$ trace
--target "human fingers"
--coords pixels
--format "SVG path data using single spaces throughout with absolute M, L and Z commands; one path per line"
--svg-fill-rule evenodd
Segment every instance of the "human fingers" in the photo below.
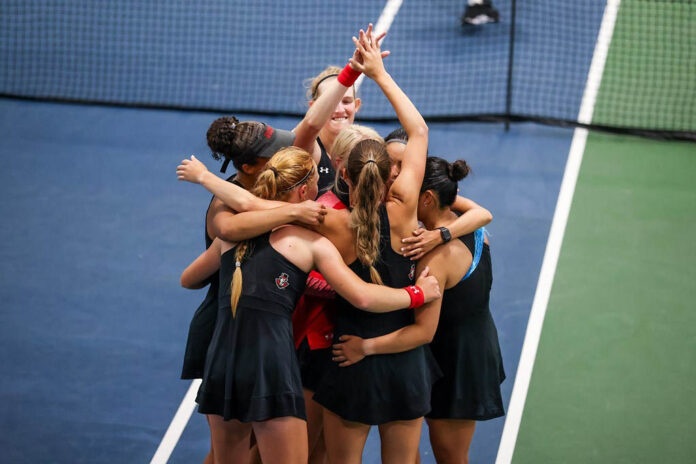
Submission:
M 346 367 L 355 364 L 354 362 L 348 360 L 339 364 L 339 367 Z
M 417 259 L 418 259 L 417 256 L 419 256 L 423 254 L 423 250 L 421 247 L 417 247 L 406 251 L 404 251 L 403 256 L 411 258 L 412 260 Z

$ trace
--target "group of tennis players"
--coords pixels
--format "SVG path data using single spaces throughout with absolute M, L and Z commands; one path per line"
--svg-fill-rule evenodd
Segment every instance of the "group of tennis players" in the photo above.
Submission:
M 309 108 L 303 120 L 290 132 L 260 122 L 224 117 L 214 120 L 207 133 L 208 144 L 224 171 L 231 162 L 237 172 L 226 179 L 211 172 L 193 156 L 177 166 L 177 178 L 202 185 L 214 195 L 205 217 L 206 250 L 183 271 L 180 282 L 185 288 L 209 288 L 190 325 L 182 379 L 202 378 L 197 397 L 198 410 L 207 416 L 212 443 L 204 464 L 251 463 L 360 463 L 370 427 L 379 427 L 382 463 L 418 463 L 423 418 L 427 419 L 431 446 L 438 463 L 466 463 L 476 423 L 504 415 L 500 386 L 505 377 L 496 329 L 489 308 L 492 274 L 490 250 L 484 227 L 493 219 L 489 211 L 457 193 L 470 168 L 464 160 L 451 161 L 428 154 L 429 132 L 422 115 L 386 70 L 380 43 L 385 34 L 376 35 L 371 25 L 352 39 L 356 50 L 344 68 L 330 66 L 314 78 L 308 91 Z M 392 107 L 401 125 L 384 138 L 369 127 L 353 124 L 361 105 L 354 84 L 361 74 L 377 83 Z

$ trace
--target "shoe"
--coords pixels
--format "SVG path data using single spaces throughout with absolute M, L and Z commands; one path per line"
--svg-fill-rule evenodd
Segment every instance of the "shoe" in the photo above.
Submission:
M 481 4 L 468 5 L 463 16 L 461 18 L 462 25 L 480 25 L 488 23 L 497 23 L 499 20 L 499 12 L 494 8 L 490 2 L 485 2 Z

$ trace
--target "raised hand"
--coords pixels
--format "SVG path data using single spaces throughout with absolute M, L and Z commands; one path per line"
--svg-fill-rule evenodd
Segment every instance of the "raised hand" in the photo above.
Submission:
M 433 276 L 429 276 L 429 267 L 426 266 L 420 274 L 415 284 L 416 286 L 420 287 L 424 294 L 425 299 L 425 303 L 435 300 L 441 297 L 440 288 L 437 279 Z
M 178 167 L 177 165 L 176 175 L 177 173 L 177 179 L 200 184 L 203 176 L 208 171 L 207 167 L 194 156 L 192 155 L 190 159 L 184 159 Z
M 367 33 L 361 29 L 359 33 L 359 38 L 353 37 L 352 39 L 356 47 L 356 54 L 349 60 L 350 66 L 354 69 L 363 73 L 373 80 L 382 73 L 386 73 L 383 62 L 383 57 L 388 56 L 389 52 L 382 53 L 379 42 L 385 35 L 384 33 L 375 39 L 372 33 L 372 24 L 369 24 Z
M 363 59 L 360 51 L 356 48 L 353 55 L 352 59 L 358 63 L 363 64 Z M 368 40 L 373 40 L 373 25 L 370 23 L 368 26 L 367 31 L 365 35 Z M 381 40 L 386 36 L 387 32 L 383 32 L 375 39 L 379 43 L 381 43 Z M 390 55 L 390 51 L 381 51 L 381 57 L 385 58 Z M 353 65 L 350 66 L 357 70 Z

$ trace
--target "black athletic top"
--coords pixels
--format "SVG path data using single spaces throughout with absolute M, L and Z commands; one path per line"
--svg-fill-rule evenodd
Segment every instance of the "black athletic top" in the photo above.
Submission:
M 421 346 L 414 349 L 399 353 L 368 356 L 356 364 L 346 367 L 340 367 L 335 362 L 328 366 L 314 396 L 315 401 L 346 420 L 374 425 L 399 420 L 409 420 L 421 417 L 429 411 L 432 384 L 441 374 L 427 346 Z M 413 309 L 404 309 L 386 313 L 372 313 L 355 308 L 346 300 L 337 295 L 337 311 L 333 342 L 338 344 L 340 336 L 346 334 L 369 338 L 387 334 L 414 323 Z M 398 288 L 414 284 L 415 263 L 393 251 L 390 238 L 391 234 L 386 208 L 383 204 L 380 208 L 380 249 L 379 260 L 374 264 L 385 285 Z M 367 283 L 371 281 L 369 269 L 357 260 L 348 266 Z
M 500 386 L 505 376 L 497 332 L 489 307 L 490 294 L 492 283 L 492 266 L 489 246 L 484 244 L 478 266 L 467 278 L 443 293 L 440 316 L 438 327 L 430 346 L 434 355 L 444 374 L 433 386 L 432 397 L 432 411 L 426 416 L 433 419 L 454 419 L 485 420 L 504 415 Z M 473 233 L 460 238 L 474 256 L 475 250 L 475 239 Z
M 195 312 L 190 323 L 181 376 L 182 379 L 190 379 L 201 378 L 203 374 L 206 353 L 214 330 L 217 311 L 217 302 L 219 282 L 219 275 L 217 271 L 206 280 L 205 284 L 209 286 L 206 296 Z M 213 240 L 207 233 L 207 216 L 214 197 L 210 201 L 205 215 L 204 230 L 206 249 L 212 244 Z M 226 180 L 242 187 L 242 185 L 234 179 L 235 173 Z
M 299 367 L 295 353 L 292 330 L 291 315 L 300 296 L 304 290 L 308 273 L 301 270 L 272 247 L 269 240 L 270 232 L 248 241 L 251 253 L 242 263 L 242 291 L 234 319 L 231 311 L 230 286 L 235 268 L 236 253 L 234 248 L 221 255 L 220 281 L 217 319 L 214 333 L 207 353 L 205 370 L 197 398 L 200 413 L 222 415 L 225 420 L 236 419 L 244 422 L 259 421 L 288 416 L 306 418 Z
M 318 166 L 319 179 L 318 182 L 318 190 L 320 194 L 328 190 L 333 186 L 335 178 L 335 170 L 334 170 L 327 152 L 319 138 L 317 138 L 317 142 L 319 145 L 321 152 L 321 157 Z

